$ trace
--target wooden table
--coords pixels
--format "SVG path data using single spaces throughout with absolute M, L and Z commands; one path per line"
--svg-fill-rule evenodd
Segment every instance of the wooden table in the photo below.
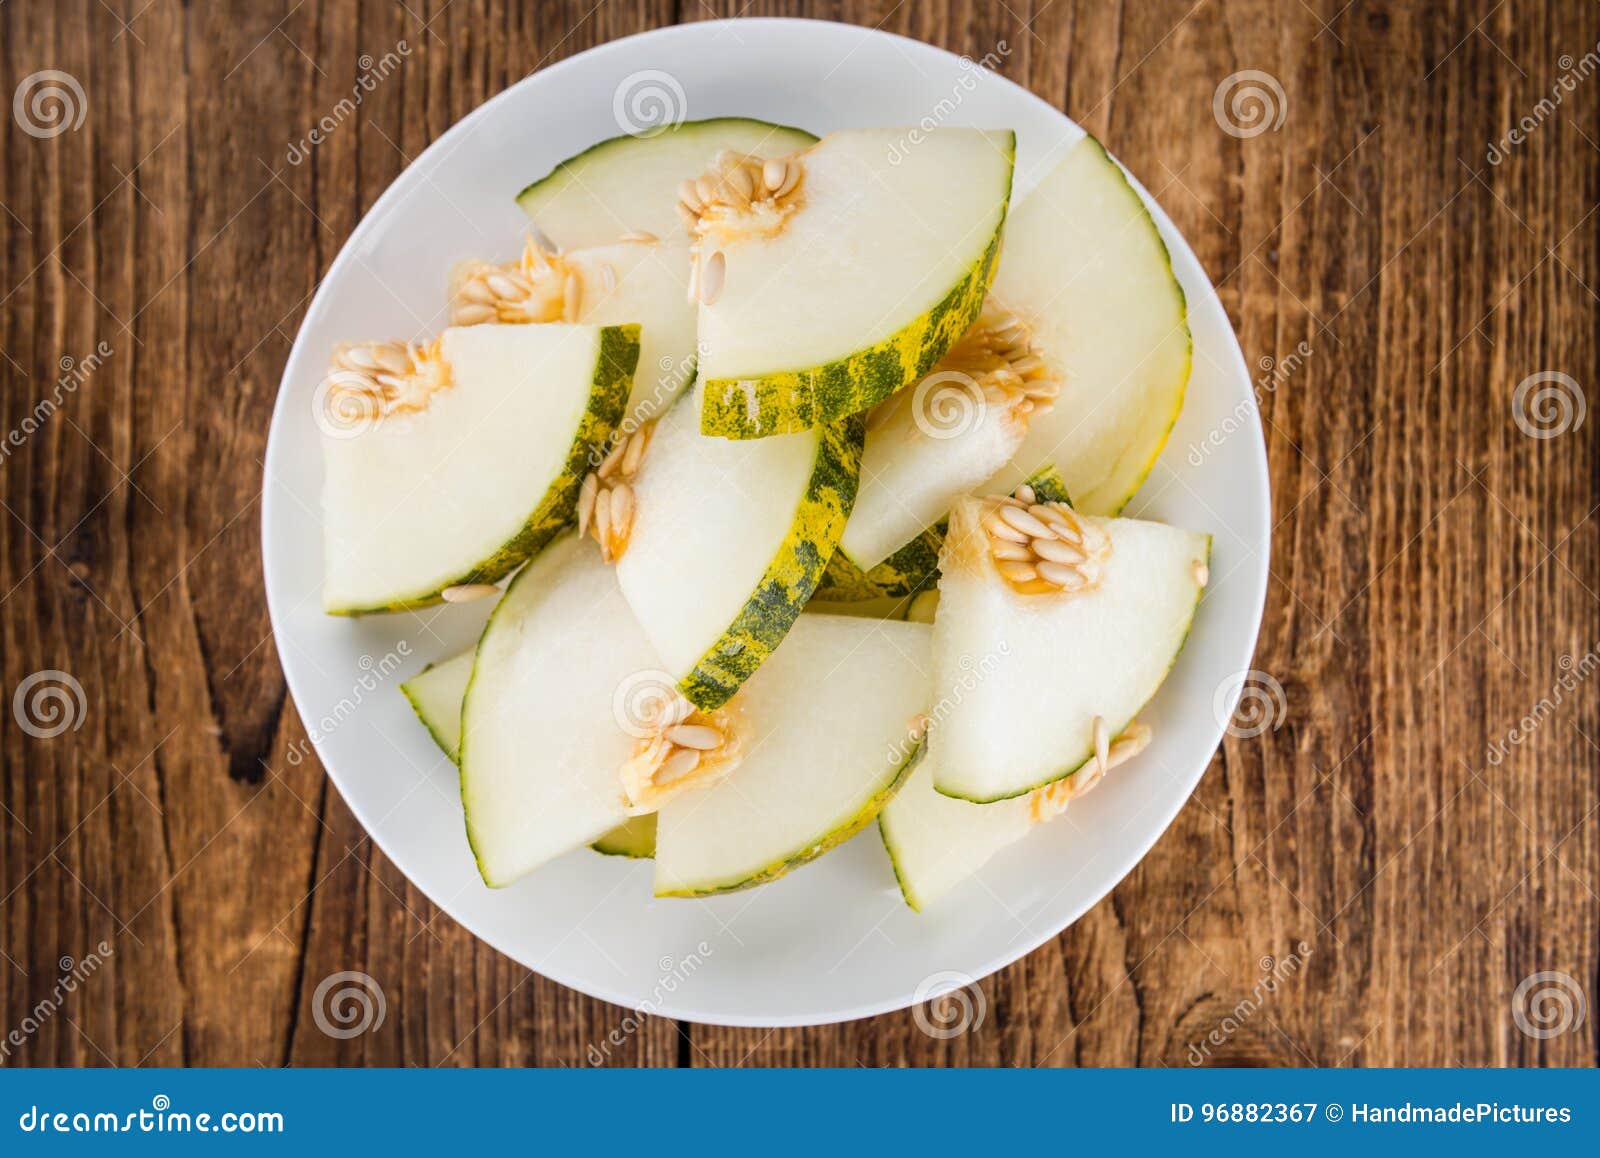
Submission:
M 1599 387 L 1600 80 L 1584 75 L 1600 37 L 1600 10 L 1576 3 L 1098 2 L 751 4 L 439 2 L 179 4 L 178 0 L 13 0 L 0 8 L 6 94 L 51 68 L 82 124 L 28 108 L 0 133 L 0 376 L 7 441 L 0 476 L 0 671 L 7 700 L 38 671 L 68 672 L 85 693 L 59 737 L 30 736 L 7 711 L 0 736 L 0 1035 L 0 1064 L 580 1064 L 627 1013 L 541 979 L 478 942 L 422 897 L 374 847 L 313 760 L 289 761 L 305 733 L 288 700 L 262 597 L 258 496 L 268 422 L 281 370 L 310 293 L 362 213 L 417 153 L 457 119 L 531 70 L 614 38 L 684 18 L 786 12 L 873 24 L 981 58 L 1005 42 L 997 67 L 1097 133 L 1151 188 L 1199 253 L 1261 378 L 1277 524 L 1257 684 L 1283 689 L 1259 737 L 1230 737 L 1172 830 L 1114 893 L 1055 941 L 984 983 L 982 1025 L 944 1041 L 921 1032 L 910 1013 L 815 1030 L 739 1032 L 648 1020 L 611 1057 L 646 1064 L 1285 1064 L 1595 1064 L 1600 860 L 1597 497 L 1597 423 L 1532 403 L 1543 389 L 1580 404 Z M 347 1040 L 320 1031 L 311 1005 L 320 982 L 343 969 L 370 974 L 385 994 L 384 1023 Z M 406 40 L 410 55 L 301 165 L 286 162 L 287 145 L 349 94 L 363 62 Z M 65 956 L 96 973 L 44 1013 Z M 1557 1033 L 1562 993 L 1586 1002 L 1587 1020 Z M 1265 125 L 1229 96 L 1242 83 L 1267 100 Z

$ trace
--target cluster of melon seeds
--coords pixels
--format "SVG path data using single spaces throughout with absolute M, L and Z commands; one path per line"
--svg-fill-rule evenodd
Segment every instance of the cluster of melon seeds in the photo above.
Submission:
M 331 401 L 339 414 L 357 413 L 375 419 L 425 410 L 434 393 L 452 386 L 451 369 L 442 356 L 439 340 L 424 344 L 391 341 L 339 345 L 334 349 L 328 381 Z
M 1092 522 L 1082 519 L 1064 502 L 1039 503 L 1031 486 L 1023 485 L 1011 496 L 995 496 L 986 500 L 988 507 L 981 520 L 996 569 L 1012 588 L 1023 595 L 1066 594 L 1073 595 L 1093 590 L 1100 583 L 1113 548 L 1109 536 Z
M 1096 751 L 1093 760 L 1078 772 L 1034 791 L 1029 798 L 1029 813 L 1033 823 L 1045 822 L 1064 812 L 1069 802 L 1084 795 L 1098 785 L 1109 770 L 1125 762 L 1146 748 L 1153 737 L 1153 731 L 1135 719 L 1113 742 L 1109 738 L 1109 728 L 1103 717 L 1097 715 L 1094 719 L 1094 740 Z
M 679 694 L 661 710 L 648 735 L 641 737 L 630 759 L 621 766 L 620 776 L 625 804 L 633 816 L 655 812 L 674 797 L 686 791 L 706 787 L 727 775 L 737 766 L 742 754 L 726 709 L 713 713 L 703 713 Z
M 683 181 L 679 187 L 677 209 L 694 241 L 689 287 L 689 300 L 711 305 L 721 296 L 727 261 L 718 245 L 734 237 L 776 235 L 798 203 L 798 192 L 805 170 L 799 155 L 775 159 L 764 159 L 725 151 L 717 156 L 704 176 Z
M 637 511 L 636 495 L 632 485 L 655 427 L 655 422 L 648 422 L 618 440 L 596 470 L 586 476 L 581 485 L 577 508 L 579 535 L 593 534 L 607 563 L 615 563 L 626 552 Z
M 556 253 L 547 251 L 530 235 L 519 260 L 501 265 L 479 262 L 466 265 L 457 274 L 459 281 L 451 300 L 451 323 L 462 326 L 490 323 L 514 324 L 576 321 L 582 305 L 583 279 Z M 615 271 L 603 266 L 602 273 L 609 271 L 614 284 Z
M 952 346 L 935 370 L 964 374 L 980 385 L 987 403 L 1012 410 L 1023 417 L 1050 412 L 1063 383 L 1047 362 L 1044 353 L 1021 318 L 988 299 L 976 323 Z

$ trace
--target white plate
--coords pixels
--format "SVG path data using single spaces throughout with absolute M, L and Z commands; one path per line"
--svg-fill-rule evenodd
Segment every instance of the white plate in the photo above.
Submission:
M 767 887 L 704 901 L 652 900 L 649 865 L 577 851 L 504 891 L 482 885 L 465 841 L 455 771 L 414 719 L 396 684 L 423 665 L 467 647 L 484 617 L 475 605 L 353 621 L 321 614 L 320 451 L 311 401 L 336 340 L 425 336 L 442 327 L 445 274 L 458 259 L 514 254 L 526 224 L 512 196 L 562 159 L 620 131 L 618 122 L 662 97 L 671 116 L 744 115 L 822 132 L 851 127 L 946 123 L 1017 130 L 1020 196 L 1082 131 L 1058 112 L 1003 78 L 920 42 L 845 25 L 791 20 L 738 20 L 667 28 L 597 48 L 532 75 L 471 114 L 426 150 L 381 197 L 339 254 L 311 305 L 286 367 L 270 433 L 263 504 L 263 554 L 270 611 L 288 684 L 327 771 L 382 850 L 438 905 L 488 943 L 545 976 L 610 1002 L 695 1021 L 737 1025 L 801 1025 L 851 1019 L 907 1007 L 949 976 L 983 978 L 1053 937 L 1106 894 L 1145 854 L 1185 802 L 1209 762 L 1254 646 L 1265 594 L 1270 523 L 1267 467 L 1249 376 L 1230 325 L 1202 268 L 1163 212 L 1151 202 L 1190 302 L 1196 362 L 1185 409 L 1163 457 L 1132 511 L 1214 534 L 1213 577 L 1188 645 L 1148 715 L 1157 737 L 1151 749 L 1065 817 L 996 859 L 978 878 L 923 916 L 904 907 L 874 826 L 833 854 Z M 1190 446 L 1217 430 L 1234 430 L 1206 455 L 1191 455 Z

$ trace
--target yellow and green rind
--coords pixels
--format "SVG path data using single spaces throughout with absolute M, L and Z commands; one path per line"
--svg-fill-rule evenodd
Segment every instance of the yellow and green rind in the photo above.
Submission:
M 979 316 L 995 271 L 1011 189 L 1010 169 L 999 220 L 984 252 L 940 302 L 884 341 L 822 366 L 794 371 L 778 371 L 757 377 L 709 379 L 704 384 L 701 418 L 701 433 L 735 439 L 759 438 L 804 430 L 867 409 L 906 385 L 923 377 Z
M 561 186 L 572 183 L 576 174 L 603 154 L 619 148 L 631 148 L 641 146 L 661 135 L 623 134 L 597 143 L 558 163 L 549 173 L 525 186 L 515 197 L 516 203 L 532 218 L 536 214 L 529 204 L 539 190 L 552 182 L 560 182 Z M 747 117 L 717 117 L 683 122 L 668 129 L 670 133 L 697 133 L 711 128 L 734 124 L 756 125 L 815 143 L 819 138 L 805 130 Z
M 1085 766 L 1094 755 L 1092 744 L 1087 751 L 1071 760 L 1058 772 L 1046 776 L 1026 787 L 999 795 L 981 798 L 965 796 L 934 787 L 941 795 L 975 804 L 993 804 L 1016 798 L 1070 777 Z M 1187 643 L 1203 592 L 1202 588 L 1197 595 L 1184 629 L 1170 658 L 1162 681 L 1177 661 Z M 1111 736 L 1119 736 L 1145 707 L 1142 703 L 1134 712 L 1121 721 L 1108 721 Z M 1208 534 L 1206 540 L 1205 564 L 1209 566 L 1213 538 Z
M 544 549 L 560 530 L 573 520 L 582 478 L 598 464 L 597 450 L 607 445 L 623 418 L 640 352 L 640 327 L 636 324 L 601 327 L 595 375 L 588 401 L 561 472 L 555 477 L 523 526 L 491 555 L 472 568 L 424 592 L 379 605 L 327 609 L 329 614 L 352 616 L 417 609 L 442 602 L 442 590 L 452 586 L 495 583 Z
M 595 851 L 604 855 L 638 859 L 649 859 L 655 857 L 657 816 L 653 813 L 632 818 L 595 841 L 590 847 Z
M 884 816 L 881 810 L 876 819 L 879 835 L 889 860 L 902 896 L 908 907 L 919 913 L 923 910 L 913 892 L 909 881 L 901 869 L 890 834 L 884 823 Z
M 850 839 L 879 817 L 883 809 L 906 782 L 926 751 L 926 742 L 919 742 L 895 772 L 892 779 L 866 802 L 851 819 L 820 841 L 796 850 L 745 878 L 730 883 L 656 892 L 657 897 L 691 898 L 735 892 L 765 884 L 784 876 L 790 871 L 820 857 Z
M 817 594 L 825 600 L 842 602 L 859 601 L 886 596 L 901 597 L 915 595 L 933 585 L 938 579 L 938 559 L 947 529 L 947 519 L 925 530 L 882 562 L 864 572 L 838 550 L 830 560 Z M 1025 482 L 1034 489 L 1038 501 L 1072 503 L 1059 473 L 1052 464 L 1033 473 Z
M 678 683 L 679 690 L 701 711 L 712 711 L 724 704 L 780 644 L 817 587 L 829 559 L 835 551 L 856 496 L 865 430 L 865 416 L 856 413 L 821 429 L 809 484 L 784 540 L 750 598 L 717 642 Z
M 412 680 L 419 678 L 435 668 L 438 664 L 427 664 L 416 676 L 400 685 L 400 690 L 409 703 L 417 717 L 441 751 L 454 763 L 458 761 L 458 754 L 441 735 L 419 701 L 411 687 Z

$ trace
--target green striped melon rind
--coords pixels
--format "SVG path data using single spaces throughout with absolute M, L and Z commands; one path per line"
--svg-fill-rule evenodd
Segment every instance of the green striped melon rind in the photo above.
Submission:
M 708 379 L 704 384 L 701 418 L 701 433 L 740 440 L 805 430 L 872 407 L 907 384 L 923 377 L 980 315 L 997 263 L 1014 174 L 1008 165 L 1007 184 L 994 234 L 982 255 L 943 300 L 884 341 L 819 367 L 770 373 L 756 377 Z M 1007 157 L 1014 162 L 1015 138 L 1011 134 Z
M 751 875 L 736 882 L 725 884 L 656 892 L 657 897 L 694 898 L 740 891 L 769 883 L 816 859 L 847 841 L 877 819 L 883 810 L 909 778 L 925 754 L 926 742 L 919 742 L 895 771 L 892 780 L 870 798 L 852 819 L 819 842 L 808 844 Z
M 632 146 L 650 138 L 634 134 L 622 134 L 597 143 L 569 157 L 556 165 L 549 173 L 525 186 L 515 197 L 517 204 L 532 216 L 532 212 L 525 203 L 535 192 L 548 183 L 563 178 L 567 178 L 603 153 L 615 148 Z M 755 125 L 796 135 L 814 143 L 819 139 L 807 130 L 747 117 L 719 117 L 685 121 L 670 128 L 670 132 L 694 131 L 721 125 L 738 124 Z
M 683 695 L 701 711 L 713 711 L 725 703 L 779 645 L 818 586 L 829 559 L 833 556 L 855 501 L 865 429 L 865 416 L 857 413 L 822 428 L 808 487 L 784 540 L 750 598 L 716 644 L 703 655 L 677 685 Z
M 593 850 L 604 855 L 636 859 L 651 859 L 655 856 L 657 816 L 652 814 L 634 817 L 604 835 L 590 845 Z
M 1094 756 L 1092 744 L 1086 752 L 1069 760 L 1060 771 L 1046 775 L 1031 785 L 1004 794 L 981 798 L 963 796 L 934 787 L 942 795 L 973 804 L 994 804 L 1013 799 L 1068 778 L 1086 766 Z M 1163 683 L 1186 646 L 1203 593 L 1203 587 L 1198 594 L 1162 678 Z M 1137 717 L 1149 701 L 1147 700 L 1125 719 L 1118 721 L 1107 721 L 1111 737 L 1120 736 Z M 1208 568 L 1213 542 L 1212 536 L 1207 534 L 1205 556 L 1202 561 Z
M 639 324 L 601 327 L 595 376 L 586 409 L 570 447 L 561 473 L 554 479 L 522 527 L 495 552 L 473 568 L 428 590 L 381 605 L 328 609 L 328 614 L 350 616 L 412 610 L 441 603 L 443 590 L 451 586 L 496 583 L 545 548 L 562 528 L 573 520 L 582 479 L 593 467 L 595 451 L 607 445 L 624 416 L 640 351 L 640 328 Z
M 863 572 L 841 552 L 836 552 L 830 560 L 817 594 L 824 599 L 843 602 L 858 601 L 886 596 L 911 596 L 930 588 L 938 579 L 938 560 L 948 525 L 947 519 L 925 530 L 882 562 Z M 1072 504 L 1058 470 L 1048 464 L 1028 477 L 1027 484 L 1033 487 L 1037 499 L 1042 502 L 1058 501 Z

